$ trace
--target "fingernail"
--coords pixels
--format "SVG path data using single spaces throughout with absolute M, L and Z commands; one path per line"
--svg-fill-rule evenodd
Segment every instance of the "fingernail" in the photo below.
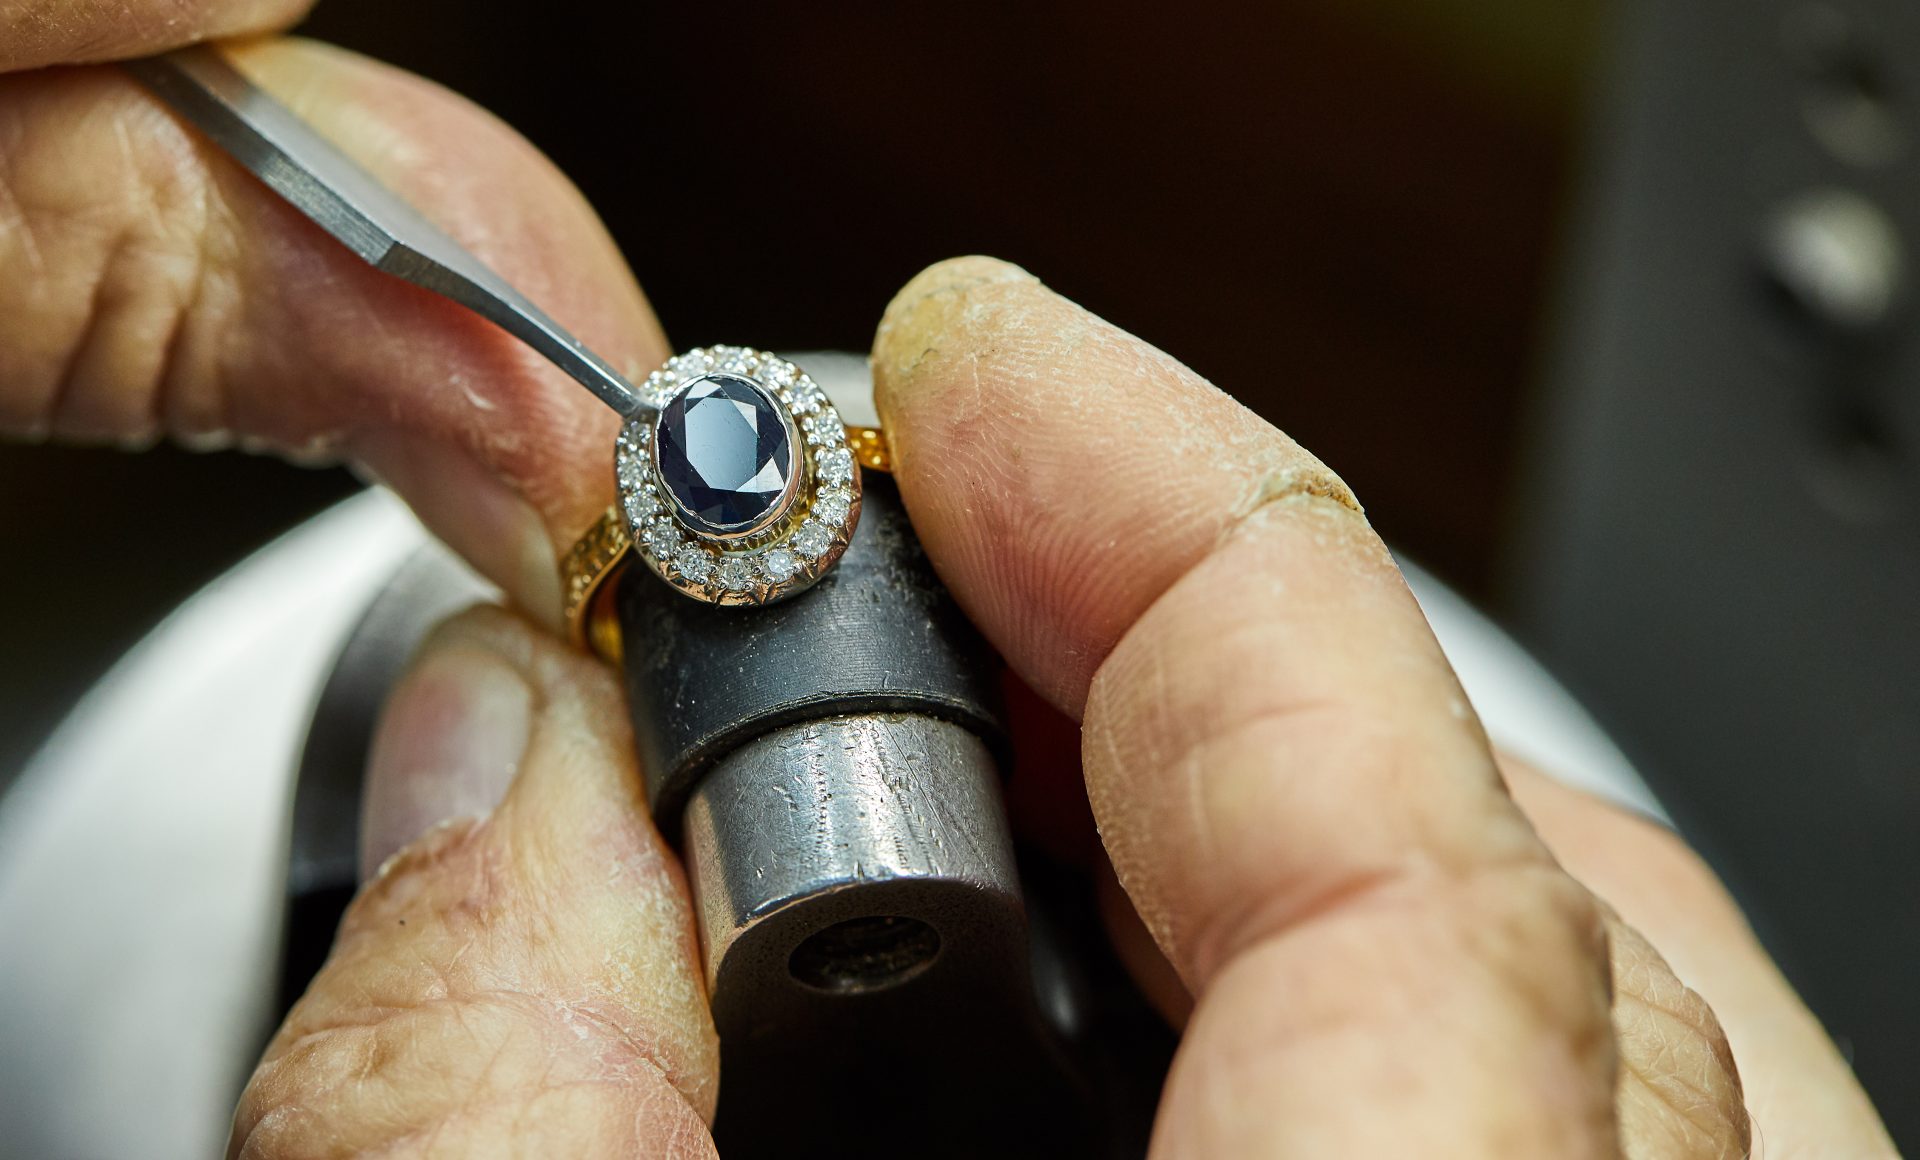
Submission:
M 364 442 L 356 449 L 370 473 L 406 501 L 425 525 L 484 576 L 501 588 L 515 605 L 542 626 L 557 633 L 562 627 L 561 582 L 555 548 L 537 511 L 502 480 L 461 449 L 385 435 Z
M 518 669 L 498 654 L 475 642 L 431 644 L 397 688 L 384 712 L 373 743 L 362 801 L 361 879 L 371 878 L 389 857 L 439 823 L 454 818 L 486 815 L 500 802 L 520 766 L 530 734 L 534 695 Z

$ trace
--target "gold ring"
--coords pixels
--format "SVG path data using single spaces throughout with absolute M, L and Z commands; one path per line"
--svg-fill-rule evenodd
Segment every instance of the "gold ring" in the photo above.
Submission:
M 610 505 L 584 534 L 576 540 L 561 559 L 564 616 L 570 641 L 617 665 L 621 659 L 621 637 L 611 598 L 617 587 L 616 580 L 631 561 L 632 542 L 627 518 L 620 504 Z M 862 469 L 890 473 L 893 463 L 883 432 L 877 427 L 846 425 L 847 443 Z

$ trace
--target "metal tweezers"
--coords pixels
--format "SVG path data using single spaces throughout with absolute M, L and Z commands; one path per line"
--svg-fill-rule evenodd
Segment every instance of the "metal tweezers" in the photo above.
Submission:
M 128 71 L 191 124 L 293 206 L 370 265 L 454 301 L 502 327 L 552 362 L 622 416 L 650 410 L 633 385 L 508 283 L 291 112 L 237 71 L 216 49 L 200 45 L 125 64 Z

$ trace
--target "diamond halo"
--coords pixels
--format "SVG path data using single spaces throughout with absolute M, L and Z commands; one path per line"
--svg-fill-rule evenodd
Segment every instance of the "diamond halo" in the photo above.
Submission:
M 735 606 L 769 604 L 804 591 L 829 571 L 849 544 L 860 514 L 861 472 L 836 409 L 816 383 L 798 367 L 774 354 L 739 347 L 716 346 L 686 351 L 649 376 L 639 388 L 650 408 L 628 419 L 616 443 L 615 472 L 623 512 L 634 551 L 656 575 L 683 594 L 710 603 Z M 662 417 L 679 400 L 674 422 L 687 423 L 689 391 L 712 391 L 716 380 L 745 379 L 777 410 L 791 454 L 786 467 L 793 477 L 766 516 L 743 535 L 720 529 L 688 511 L 681 499 L 690 492 L 687 428 L 675 429 L 663 476 Z M 703 418 L 709 442 L 731 438 L 735 445 L 708 452 L 710 458 L 740 453 L 739 441 L 754 439 L 754 429 L 726 415 Z M 731 394 L 743 415 L 752 413 L 752 401 L 735 389 Z

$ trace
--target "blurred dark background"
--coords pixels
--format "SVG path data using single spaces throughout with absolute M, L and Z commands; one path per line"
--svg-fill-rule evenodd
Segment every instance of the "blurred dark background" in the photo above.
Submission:
M 1470 2 L 1432 7 L 1391 0 L 1165 10 L 1161 5 L 1001 2 L 964 6 L 766 6 L 747 21 L 700 5 L 630 5 L 570 0 L 536 8 L 508 0 L 324 0 L 303 32 L 373 53 L 471 95 L 528 135 L 580 184 L 609 223 L 678 346 L 743 338 L 774 348 L 865 348 L 890 294 L 929 261 L 980 251 L 1023 263 L 1063 292 L 1186 359 L 1336 464 L 1394 540 L 1478 596 L 1491 595 L 1515 468 L 1522 407 L 1542 339 L 1551 255 L 1580 135 L 1579 98 L 1598 49 L 1587 4 L 1490 16 Z M 8 765 L 111 655 L 73 646 L 124 644 L 221 567 L 355 485 L 343 472 L 308 472 L 234 455 L 146 454 L 0 446 L 0 546 L 17 565 L 0 580 L 15 662 L 0 665 Z M 708 147 L 739 155 L 738 182 L 709 182 L 692 197 L 660 177 L 662 163 Z M 765 176 L 773 157 L 787 158 L 803 179 L 776 184 Z M 804 283 L 762 276 L 768 269 L 802 272 Z M 138 493 L 137 512 L 108 499 Z
M 1909 1145 L 1920 1140 L 1920 987 L 1920 600 L 1912 440 L 1920 430 L 1920 379 L 1902 257 L 1920 195 L 1907 135 L 1920 107 L 1920 19 L 1892 2 L 1333 0 L 1256 5 L 1002 0 L 964 5 L 658 5 L 490 0 L 326 0 L 305 30 L 429 75 L 491 107 L 554 157 L 600 208 L 676 341 L 863 350 L 890 293 L 928 261 L 963 252 L 996 253 L 1179 356 L 1317 451 L 1354 485 L 1387 538 L 1506 620 L 1588 700 L 1732 883 Z M 169 608 L 253 547 L 356 486 L 348 476 L 249 459 L 0 446 L 1 787 L 87 683 Z M 739 158 L 738 178 L 680 190 L 659 163 L 708 148 Z M 775 184 L 764 176 L 774 156 L 805 177 Z

